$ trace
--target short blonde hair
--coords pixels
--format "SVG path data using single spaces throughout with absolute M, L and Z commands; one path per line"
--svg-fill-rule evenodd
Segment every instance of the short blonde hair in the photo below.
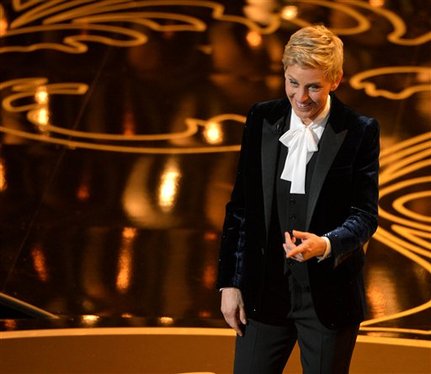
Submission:
M 314 25 L 302 28 L 293 34 L 286 45 L 282 60 L 285 72 L 287 67 L 296 64 L 302 67 L 311 68 L 317 68 L 323 71 L 326 79 L 333 83 L 340 79 L 343 73 L 343 45 L 342 40 L 324 26 L 320 25 Z

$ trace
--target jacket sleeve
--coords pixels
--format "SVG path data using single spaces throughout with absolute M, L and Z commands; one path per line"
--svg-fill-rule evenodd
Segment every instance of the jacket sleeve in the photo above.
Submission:
M 331 254 L 334 259 L 334 266 L 336 267 L 347 259 L 357 250 L 362 248 L 364 244 L 368 241 L 377 229 L 378 222 L 378 188 L 379 154 L 380 149 L 379 142 L 379 126 L 376 120 L 371 118 L 367 118 L 364 132 L 359 149 L 358 156 L 353 167 L 353 184 L 352 203 L 350 207 L 350 214 L 340 226 L 325 235 L 331 242 Z
M 221 241 L 218 264 L 218 273 L 217 288 L 230 287 L 242 288 L 245 251 L 245 215 L 246 211 L 244 193 L 245 174 L 249 139 L 250 125 L 256 105 L 253 106 L 248 114 L 242 137 L 240 156 L 235 181 L 230 200 L 227 204 L 224 222 L 222 232 Z

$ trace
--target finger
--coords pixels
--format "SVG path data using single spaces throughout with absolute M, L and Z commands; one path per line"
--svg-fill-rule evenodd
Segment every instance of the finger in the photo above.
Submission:
M 243 333 L 239 323 L 238 323 L 237 319 L 235 319 L 231 321 L 231 323 L 228 322 L 228 323 L 232 328 L 239 336 L 243 336 Z
M 240 336 L 244 335 L 243 334 L 241 323 L 242 324 L 246 325 L 247 321 L 245 313 L 245 310 L 243 306 L 239 306 L 239 310 L 233 311 L 231 311 L 223 313 L 224 318 L 228 325 Z
M 298 254 L 297 254 L 293 256 L 287 256 L 287 258 L 292 260 L 292 259 L 298 262 L 303 262 L 309 259 L 307 258 L 301 253 L 300 253 Z
M 244 307 L 240 307 L 239 315 L 241 323 L 244 325 L 248 324 L 247 323 L 247 319 Z
M 296 247 L 294 246 L 296 245 L 292 244 L 283 243 L 283 248 L 285 252 L 287 258 L 288 256 L 289 258 L 289 253 Z
M 287 230 L 285 233 L 285 243 L 289 245 L 289 244 L 293 244 L 290 234 Z
M 300 255 L 304 253 L 304 247 L 301 245 L 294 248 L 293 248 L 286 252 L 288 258 L 294 258 L 296 256 Z
M 293 235 L 292 237 L 288 231 L 286 231 L 285 234 L 285 244 L 289 247 L 294 247 L 296 240 L 296 239 Z
M 304 262 L 306 260 L 303 255 L 304 254 L 300 253 L 296 255 L 292 258 L 298 262 Z
M 289 258 L 293 258 L 298 255 L 302 253 L 301 252 L 296 250 L 297 249 L 293 250 L 292 250 L 288 252 L 287 253 L 286 257 Z
M 296 230 L 293 230 L 292 232 L 295 238 L 301 239 L 305 239 L 309 237 L 309 233 L 307 232 L 300 231 Z

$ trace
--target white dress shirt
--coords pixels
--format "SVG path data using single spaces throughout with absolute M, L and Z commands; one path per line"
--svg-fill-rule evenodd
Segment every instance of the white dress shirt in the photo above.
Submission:
M 309 124 L 305 125 L 292 109 L 290 127 L 279 139 L 282 144 L 288 148 L 288 152 L 283 170 L 280 178 L 291 182 L 290 192 L 297 194 L 305 194 L 306 165 L 310 160 L 314 152 L 318 151 L 318 144 L 328 121 L 330 110 L 330 95 L 328 98 L 325 107 L 319 115 Z
M 309 125 L 305 125 L 292 109 L 290 127 L 278 140 L 288 148 L 288 154 L 286 158 L 284 168 L 280 178 L 291 182 L 291 186 L 290 193 L 305 194 L 306 166 L 312 157 L 313 153 L 318 150 L 318 145 L 329 118 L 331 101 L 330 95 L 328 98 L 325 107 L 322 111 Z M 317 257 L 319 262 L 328 257 L 331 252 L 331 244 L 329 239 L 323 235 L 326 245 L 325 253 L 321 256 Z

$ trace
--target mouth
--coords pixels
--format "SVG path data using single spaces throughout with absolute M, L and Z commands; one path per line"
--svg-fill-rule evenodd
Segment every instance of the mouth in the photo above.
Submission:
M 306 110 L 310 108 L 312 104 L 313 103 L 299 103 L 297 102 L 295 103 L 297 108 L 301 110 Z

